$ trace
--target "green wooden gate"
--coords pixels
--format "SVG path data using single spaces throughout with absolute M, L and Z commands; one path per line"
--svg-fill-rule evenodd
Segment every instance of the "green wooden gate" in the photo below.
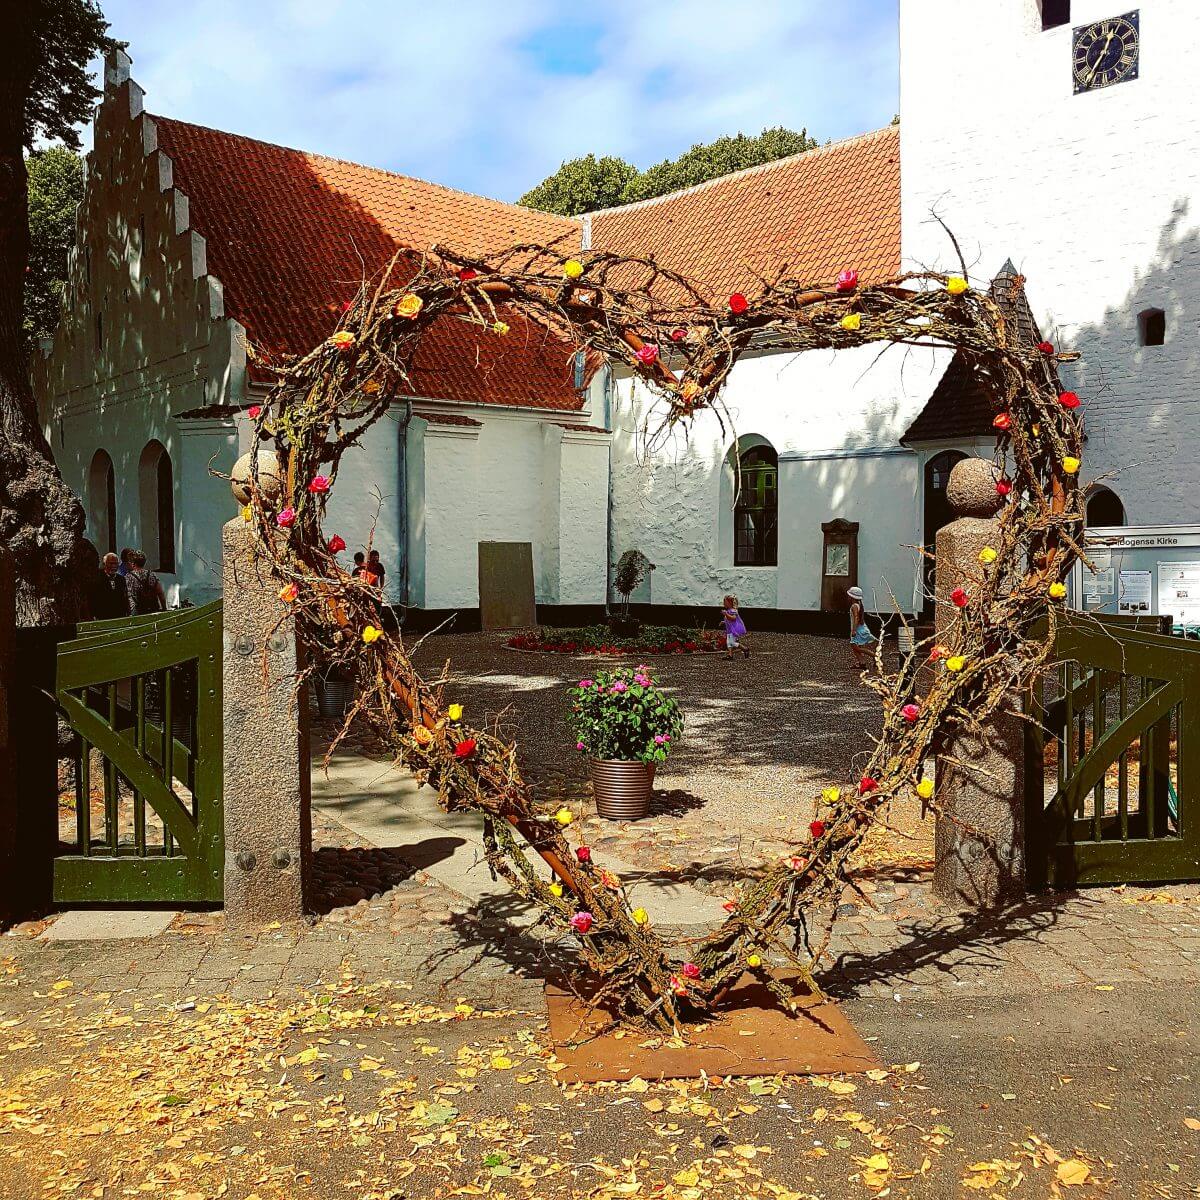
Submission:
M 1027 874 L 1030 886 L 1068 887 L 1131 881 L 1164 882 L 1200 879 L 1200 695 L 1200 644 L 1148 630 L 1147 623 L 1066 613 L 1054 649 L 1058 664 L 1035 689 L 1028 706 L 1025 779 Z
M 54 861 L 53 896 L 56 903 L 219 903 L 223 898 L 222 711 L 222 606 L 216 603 L 141 617 L 80 624 L 77 637 L 58 646 L 55 693 L 58 705 L 75 732 L 73 821 L 60 819 L 59 851 Z

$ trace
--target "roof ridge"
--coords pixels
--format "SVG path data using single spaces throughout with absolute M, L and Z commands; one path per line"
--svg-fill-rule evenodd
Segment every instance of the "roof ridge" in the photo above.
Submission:
M 851 144 L 882 137 L 898 127 L 892 123 L 879 129 L 854 135 L 807 150 L 717 176 L 708 180 L 658 196 L 628 203 L 591 211 L 586 215 L 592 218 L 616 212 L 625 212 L 670 200 L 703 190 L 732 179 L 764 172 L 801 159 L 807 160 L 845 147 Z
M 153 113 L 148 113 L 152 120 L 202 130 L 222 136 L 273 148 L 332 163 L 336 163 L 394 178 L 419 183 L 439 191 L 483 201 L 503 207 L 532 213 L 581 227 L 582 218 L 551 213 L 452 187 L 419 177 L 375 166 L 282 144 L 230 131 Z

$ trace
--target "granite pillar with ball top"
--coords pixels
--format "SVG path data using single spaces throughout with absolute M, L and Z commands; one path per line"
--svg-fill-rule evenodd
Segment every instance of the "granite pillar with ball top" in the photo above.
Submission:
M 303 917 L 311 857 L 311 807 L 308 715 L 305 690 L 296 686 L 302 664 L 290 606 L 278 597 L 279 585 L 258 549 L 256 532 L 240 517 L 224 525 L 223 538 L 225 893 L 226 920 L 242 927 L 297 920 Z M 234 494 L 241 504 L 246 502 L 248 463 L 241 459 L 234 471 Z
M 984 735 L 964 731 L 935 742 L 936 807 L 934 891 L 941 900 L 961 909 L 998 907 L 1024 891 L 1024 732 L 1018 697 L 1012 696 L 1006 708 L 989 718 Z M 995 487 L 1000 473 L 993 462 L 973 457 L 955 464 L 947 485 L 947 499 L 958 516 L 937 533 L 935 583 L 937 640 L 945 640 L 960 618 L 949 595 L 961 585 L 969 591 L 982 570 L 980 551 L 999 542 L 999 522 L 996 516 L 1003 502 Z

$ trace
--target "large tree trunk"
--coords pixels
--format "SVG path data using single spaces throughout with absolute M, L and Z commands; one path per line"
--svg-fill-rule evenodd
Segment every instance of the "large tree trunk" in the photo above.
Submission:
M 41 429 L 32 391 L 22 331 L 23 288 L 28 256 L 28 199 L 22 139 L 22 116 L 26 99 L 20 80 L 0 80 L 0 539 L 15 557 L 17 577 L 17 625 L 43 625 L 72 622 L 87 614 L 88 598 L 97 568 L 96 551 L 83 537 L 85 519 L 81 504 L 63 481 Z

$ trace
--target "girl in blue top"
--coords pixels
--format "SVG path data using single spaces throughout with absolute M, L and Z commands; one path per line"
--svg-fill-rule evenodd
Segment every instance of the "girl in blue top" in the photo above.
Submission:
M 864 619 L 863 591 L 860 587 L 855 586 L 848 589 L 847 593 L 850 598 L 850 643 L 856 666 L 859 670 L 870 664 L 868 649 L 874 644 L 874 637 Z

